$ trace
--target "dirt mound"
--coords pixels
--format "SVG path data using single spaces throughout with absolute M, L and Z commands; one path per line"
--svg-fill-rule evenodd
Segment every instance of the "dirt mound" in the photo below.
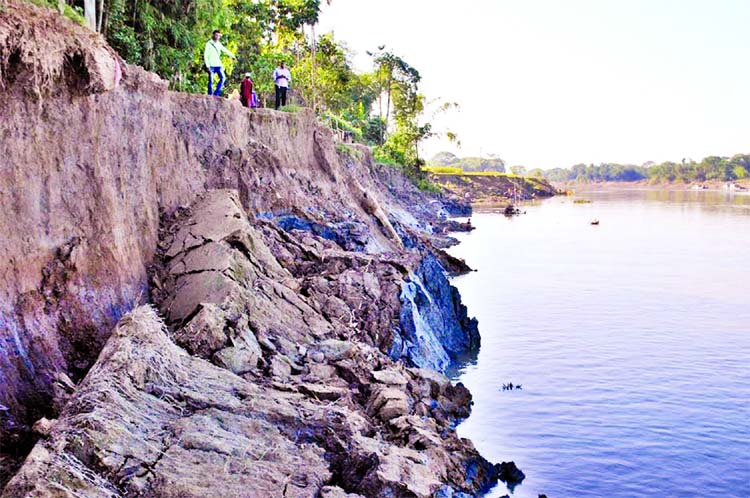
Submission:
M 544 179 L 528 177 L 517 177 L 504 175 L 484 174 L 432 174 L 431 179 L 443 187 L 451 195 L 466 202 L 477 204 L 505 204 L 509 201 L 511 202 L 544 198 L 556 195 L 559 191 Z
M 0 87 L 5 91 L 30 93 L 41 96 L 56 92 L 56 88 L 61 81 L 81 94 L 98 93 L 113 89 L 121 77 L 121 66 L 118 55 L 107 45 L 102 37 L 84 27 L 68 21 L 53 10 L 14 0 L 3 4 L 3 11 L 0 17 Z

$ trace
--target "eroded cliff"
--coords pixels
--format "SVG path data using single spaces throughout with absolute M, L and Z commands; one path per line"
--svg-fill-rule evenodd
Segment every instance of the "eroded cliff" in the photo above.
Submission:
M 496 480 L 497 470 L 454 432 L 455 423 L 469 413 L 470 394 L 438 372 L 478 345 L 478 332 L 443 270 L 461 266 L 436 248 L 446 243 L 441 215 L 451 206 L 426 197 L 405 183 L 394 188 L 393 173 L 373 165 L 367 148 L 335 145 L 332 134 L 309 114 L 243 109 L 237 102 L 167 91 L 166 83 L 136 67 L 125 66 L 98 37 L 46 10 L 11 1 L 0 12 L 1 155 L 0 234 L 0 397 L 4 483 L 36 437 L 42 436 L 2 496 L 347 496 L 455 496 L 479 494 Z

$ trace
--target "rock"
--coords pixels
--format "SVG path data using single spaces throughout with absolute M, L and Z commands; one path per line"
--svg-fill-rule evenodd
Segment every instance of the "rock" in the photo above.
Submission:
M 387 421 L 402 415 L 407 414 L 409 410 L 408 403 L 405 398 L 391 399 L 387 400 L 380 408 L 378 411 L 378 415 L 382 420 Z
M 209 192 L 195 204 L 194 209 L 199 215 L 192 217 L 190 222 L 182 225 L 174 236 L 166 253 L 167 257 L 173 258 L 182 253 L 190 255 L 190 249 L 203 245 L 210 241 L 219 242 L 239 230 L 243 230 L 247 224 L 247 217 L 237 196 L 226 195 L 226 191 L 215 190 Z M 189 267 L 183 271 L 191 271 Z
M 372 374 L 373 379 L 378 382 L 383 384 L 399 386 L 404 386 L 407 384 L 407 380 L 402 374 L 395 370 L 383 370 L 379 371 L 373 371 Z
M 205 358 L 209 358 L 218 350 L 224 347 L 228 339 L 225 329 L 226 323 L 226 316 L 218 305 L 210 303 L 201 303 L 199 312 L 183 327 L 177 330 L 175 337 L 176 342 L 192 354 Z
M 257 368 L 260 357 L 257 353 L 245 348 L 233 347 L 229 347 L 218 351 L 213 355 L 213 363 L 218 366 L 226 369 L 238 375 L 248 372 Z
M 437 427 L 433 420 L 427 417 L 423 418 L 415 415 L 409 415 L 390 419 L 388 423 L 392 430 L 399 435 L 408 446 L 420 450 L 441 446 L 443 441 L 438 435 Z
M 32 425 L 32 431 L 41 437 L 46 438 L 50 433 L 53 425 L 55 421 L 43 417 Z
M 288 361 L 284 361 L 280 355 L 275 355 L 271 361 L 270 372 L 273 377 L 279 379 L 287 379 L 291 376 L 292 370 L 291 366 Z
M 257 498 L 280 495 L 284 489 L 289 497 L 314 498 L 331 476 L 322 448 L 313 444 L 298 445 L 286 435 L 296 430 L 313 432 L 324 426 L 326 417 L 336 417 L 328 410 L 323 410 L 316 421 L 299 426 L 301 410 L 314 415 L 319 408 L 306 402 L 297 394 L 267 389 L 248 382 L 199 358 L 189 356 L 170 341 L 158 316 L 149 307 L 141 307 L 123 318 L 89 374 L 81 383 L 59 420 L 51 427 L 48 437 L 37 444 L 18 473 L 5 487 L 3 498 L 73 496 L 112 498 L 122 496 L 120 489 L 128 489 L 129 495 L 198 497 L 237 496 Z
M 426 460 L 426 456 L 417 451 L 405 448 L 391 447 L 381 459 L 377 474 L 380 479 L 388 483 L 398 483 L 407 489 L 418 498 L 430 498 L 436 490 L 440 487 L 441 483 L 430 470 Z
M 322 400 L 334 401 L 346 396 L 350 392 L 349 389 L 327 385 L 306 383 L 299 386 L 300 391 L 315 398 L 315 399 Z
M 498 472 L 498 478 L 509 485 L 515 485 L 521 482 L 525 479 L 525 474 L 512 462 L 504 462 L 496 465 Z
M 53 398 L 53 408 L 58 414 L 64 408 L 73 392 L 75 391 L 76 387 L 75 383 L 71 380 L 69 376 L 63 372 L 56 372 L 53 378 L 52 388 Z
M 317 351 L 323 354 L 326 360 L 330 362 L 334 362 L 349 358 L 353 355 L 354 347 L 353 343 L 332 339 L 323 341 L 317 345 Z
M 310 353 L 309 356 L 312 361 L 320 364 L 325 362 L 325 354 L 319 351 L 315 351 L 315 352 Z
M 309 363 L 308 366 L 309 372 L 305 380 L 318 381 L 324 381 L 333 377 L 336 375 L 336 368 L 332 366 L 316 363 Z
M 330 486 L 326 486 L 321 489 L 320 498 L 365 498 L 361 495 L 352 493 L 347 493 L 342 489 L 338 487 Z
M 456 491 L 453 487 L 446 486 L 440 489 L 434 496 L 433 498 L 473 498 L 472 496 L 466 493 Z M 500 498 L 505 498 L 504 496 Z
M 434 255 L 428 254 L 420 262 L 418 267 L 402 282 L 401 291 L 400 334 L 389 352 L 392 358 L 406 357 L 414 365 L 443 372 L 454 362 L 478 351 L 480 340 L 477 320 L 468 317 L 466 307 L 461 303 L 458 291 L 448 281 L 444 269 Z
M 405 392 L 397 388 L 386 387 L 377 389 L 368 402 L 368 412 L 379 417 L 382 421 L 388 421 L 395 418 L 409 413 L 409 403 L 408 398 Z

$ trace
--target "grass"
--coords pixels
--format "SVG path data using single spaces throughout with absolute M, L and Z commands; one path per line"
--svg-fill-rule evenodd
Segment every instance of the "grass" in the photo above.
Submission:
M 391 167 L 403 168 L 402 165 L 395 161 L 389 158 L 383 157 L 379 157 L 375 158 L 377 164 L 383 165 Z
M 80 9 L 76 9 L 65 3 L 63 12 L 62 13 L 65 17 L 81 25 L 86 25 L 85 19 Z M 58 4 L 56 0 L 26 0 L 30 3 L 39 7 L 45 7 L 59 12 L 58 8 Z
M 291 105 L 284 106 L 280 108 L 280 111 L 285 112 L 291 113 L 295 113 L 301 111 L 302 107 L 298 105 L 293 104 L 289 104 Z
M 572 202 L 575 204 L 587 204 L 592 202 L 592 201 L 585 199 L 576 199 Z
M 351 158 L 361 161 L 364 157 L 364 153 L 360 150 L 350 145 L 342 143 L 338 143 L 334 146 L 338 152 Z
M 439 185 L 432 182 L 426 179 L 419 179 L 416 183 L 417 188 L 420 190 L 436 194 L 441 193 L 442 189 Z
M 523 179 L 523 176 L 514 174 L 494 171 L 465 171 L 461 168 L 448 166 L 426 166 L 422 169 L 429 173 L 440 175 L 458 175 L 465 176 L 488 177 L 499 177 Z
M 457 167 L 445 166 L 426 166 L 422 169 L 431 173 L 438 174 L 448 174 L 457 175 L 464 174 L 464 172 L 461 168 Z

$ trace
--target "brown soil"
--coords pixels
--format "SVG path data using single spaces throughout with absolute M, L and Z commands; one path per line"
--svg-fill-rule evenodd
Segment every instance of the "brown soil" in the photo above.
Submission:
M 393 188 L 385 183 L 391 175 L 373 164 L 368 149 L 355 146 L 356 154 L 337 152 L 331 131 L 319 125 L 310 112 L 286 113 L 242 108 L 237 102 L 171 92 L 157 76 L 122 63 L 101 38 L 49 11 L 12 0 L 0 9 L 0 108 L 5 119 L 0 124 L 0 234 L 0 378 L 0 486 L 9 478 L 36 438 L 41 438 L 1 496 L 347 496 L 428 497 L 444 488 L 476 494 L 496 480 L 497 470 L 454 433 L 455 422 L 469 414 L 470 393 L 436 372 L 410 367 L 408 357 L 395 361 L 389 355 L 403 339 L 400 292 L 430 253 L 455 272 L 466 269 L 436 248 L 449 244 L 442 200 L 428 198 L 409 185 Z M 459 329 L 472 326 L 456 293 L 445 285 L 446 320 Z

